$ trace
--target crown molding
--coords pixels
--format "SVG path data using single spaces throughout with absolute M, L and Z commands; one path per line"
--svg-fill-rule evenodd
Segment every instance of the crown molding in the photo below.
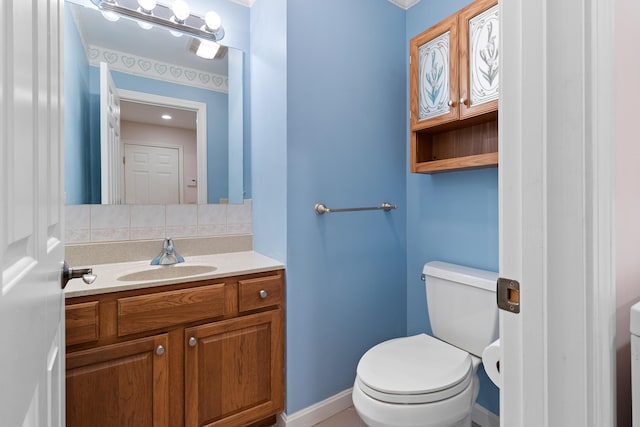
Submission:
M 101 61 L 107 62 L 110 68 L 125 73 L 137 75 L 148 78 L 157 79 L 219 92 L 228 93 L 228 77 L 204 71 L 184 67 L 179 65 L 162 62 L 151 59 L 93 45 L 86 50 L 87 60 L 91 66 L 98 66 Z
M 392 3 L 401 8 L 406 10 L 410 8 L 419 2 L 421 0 L 388 0 Z

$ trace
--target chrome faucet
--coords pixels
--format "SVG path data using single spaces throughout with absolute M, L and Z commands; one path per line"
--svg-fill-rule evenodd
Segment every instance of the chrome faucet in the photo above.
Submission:
M 152 260 L 150 264 L 153 265 L 171 265 L 184 262 L 184 258 L 178 255 L 175 250 L 172 239 L 173 238 L 167 237 L 164 241 L 162 250 L 159 255 Z

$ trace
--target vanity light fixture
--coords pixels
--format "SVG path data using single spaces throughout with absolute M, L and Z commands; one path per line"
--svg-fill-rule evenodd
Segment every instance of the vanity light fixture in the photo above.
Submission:
M 119 15 L 138 21 L 139 25 L 145 29 L 155 25 L 167 28 L 173 35 L 184 34 L 209 42 L 216 42 L 222 39 L 225 35 L 220 16 L 215 12 L 211 11 L 206 13 L 204 17 L 192 14 L 188 5 L 185 0 L 175 0 L 170 7 L 153 0 L 91 0 L 102 12 L 106 19 L 112 20 Z
M 196 51 L 196 55 L 202 58 L 207 59 L 213 59 L 220 48 L 219 44 L 215 42 L 203 41 L 199 45 Z

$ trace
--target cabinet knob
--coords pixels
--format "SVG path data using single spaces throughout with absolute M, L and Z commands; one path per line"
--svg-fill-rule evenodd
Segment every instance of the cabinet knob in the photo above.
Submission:
M 467 99 L 465 97 L 461 97 L 459 101 L 460 103 L 461 104 L 462 104 L 466 105 Z
M 191 347 L 195 347 L 197 343 L 197 339 L 194 337 L 190 337 L 188 341 L 188 345 Z
M 454 103 L 454 102 L 453 100 L 449 100 L 448 102 L 448 106 L 451 107 L 453 107 Z
M 158 345 L 155 351 L 156 355 L 160 356 L 164 354 L 165 353 L 165 349 L 164 346 L 160 345 Z
M 265 290 L 260 290 L 259 295 L 261 299 L 265 299 L 268 295 L 268 292 Z

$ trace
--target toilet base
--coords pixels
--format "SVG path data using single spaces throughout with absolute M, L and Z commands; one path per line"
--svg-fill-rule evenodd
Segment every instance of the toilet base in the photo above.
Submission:
M 457 395 L 441 401 L 423 404 L 395 404 L 383 402 L 370 397 L 363 392 L 356 382 L 354 386 L 352 396 L 354 407 L 362 420 L 370 427 L 471 427 L 471 413 L 473 405 L 477 397 L 479 387 L 476 375 L 467 388 Z

